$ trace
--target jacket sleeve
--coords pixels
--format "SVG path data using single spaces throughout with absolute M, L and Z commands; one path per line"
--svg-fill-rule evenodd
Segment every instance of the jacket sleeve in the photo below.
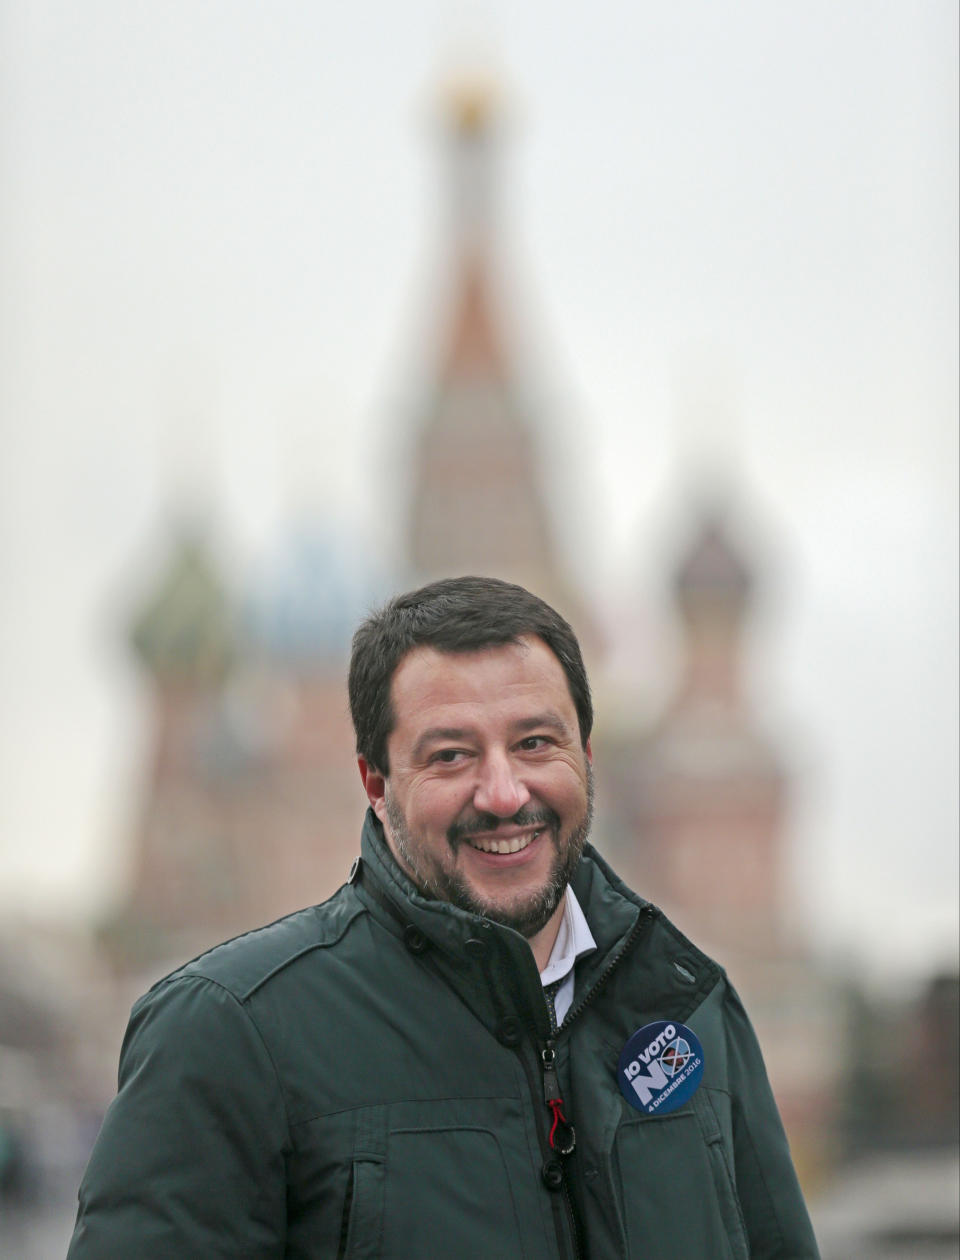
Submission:
M 122 1256 L 137 1256 L 139 1260 L 168 1260 L 172 1257 L 281 1257 L 285 1248 L 285 1166 L 289 1128 L 273 1062 L 248 1012 L 230 992 L 202 976 L 180 976 L 151 991 L 134 1006 L 121 1053 L 118 1094 L 109 1108 L 80 1187 L 78 1217 L 67 1260 L 115 1260 Z
M 789 1148 L 753 1028 L 734 989 L 728 988 L 725 1015 L 729 1076 L 731 1092 L 735 1171 L 737 1190 L 748 1234 L 751 1260 L 819 1260 L 819 1251 L 790 1154 Z

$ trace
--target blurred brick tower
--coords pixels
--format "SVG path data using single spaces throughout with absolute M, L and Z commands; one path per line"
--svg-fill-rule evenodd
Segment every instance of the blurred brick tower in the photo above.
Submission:
M 785 928 L 785 834 L 788 776 L 777 746 L 758 721 L 744 685 L 745 641 L 756 581 L 722 514 L 712 510 L 693 516 L 691 536 L 674 569 L 672 591 L 679 629 L 681 664 L 678 682 L 657 722 L 636 731 L 601 732 L 596 745 L 611 814 L 611 855 L 628 882 L 661 908 L 695 943 L 722 962 L 743 997 L 757 1031 L 802 1179 L 811 1187 L 830 1161 L 839 1077 L 842 1071 L 843 1015 L 840 995 L 831 979 L 819 971 L 801 936 L 794 940 Z
M 673 594 L 680 627 L 682 667 L 679 683 L 662 716 L 629 752 L 629 765 L 623 767 L 617 793 L 630 817 L 629 831 L 640 839 L 634 857 L 639 885 L 697 940 L 714 943 L 721 952 L 743 947 L 768 949 L 776 942 L 782 921 L 781 876 L 785 775 L 772 740 L 758 727 L 743 688 L 743 643 L 754 581 L 743 559 L 734 548 L 718 515 L 709 513 L 700 520 L 674 574 Z

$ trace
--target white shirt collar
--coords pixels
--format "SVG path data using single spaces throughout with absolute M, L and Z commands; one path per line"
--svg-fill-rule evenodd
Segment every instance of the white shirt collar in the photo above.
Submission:
M 541 973 L 541 981 L 545 985 L 561 980 L 570 973 L 579 957 L 596 949 L 597 947 L 584 914 L 572 889 L 568 886 L 565 893 L 564 910 L 557 936 L 546 966 Z

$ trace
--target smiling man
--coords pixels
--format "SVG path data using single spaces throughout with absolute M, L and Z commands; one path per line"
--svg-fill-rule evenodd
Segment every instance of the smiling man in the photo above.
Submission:
M 498 1258 L 613 1257 L 801 1260 L 818 1254 L 752 1028 L 722 970 L 622 883 L 587 842 L 593 805 L 591 696 L 576 636 L 556 611 L 519 586 L 472 577 L 441 581 L 393 600 L 363 623 L 354 638 L 349 687 L 360 774 L 371 805 L 349 882 L 332 899 L 212 950 L 160 982 L 134 1006 L 121 1057 L 120 1085 L 85 1175 L 70 1257 L 351 1257 Z
M 528 938 L 540 968 L 546 965 L 560 925 L 565 891 L 583 850 L 591 822 L 592 786 L 589 739 L 583 742 L 575 706 L 559 660 L 540 638 L 520 635 L 515 641 L 468 652 L 449 653 L 428 645 L 411 650 L 396 668 L 391 684 L 391 703 L 395 718 L 387 749 L 389 776 L 359 756 L 361 778 L 394 857 L 422 891 L 511 928 Z

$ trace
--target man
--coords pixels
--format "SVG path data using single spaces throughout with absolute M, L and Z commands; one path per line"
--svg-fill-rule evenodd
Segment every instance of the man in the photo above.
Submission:
M 815 1258 L 815 1244 L 754 1035 L 725 974 L 644 901 L 624 886 L 587 842 L 592 810 L 591 697 L 576 637 L 561 616 L 526 590 L 490 579 L 464 578 L 439 582 L 393 600 L 355 635 L 349 685 L 360 772 L 370 805 L 351 879 L 330 900 L 212 950 L 160 982 L 135 1005 L 122 1051 L 119 1087 L 84 1178 L 70 1258 L 223 1257 L 631 1258 Z

